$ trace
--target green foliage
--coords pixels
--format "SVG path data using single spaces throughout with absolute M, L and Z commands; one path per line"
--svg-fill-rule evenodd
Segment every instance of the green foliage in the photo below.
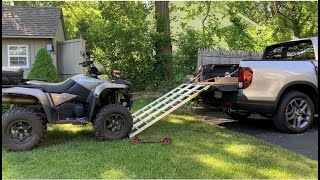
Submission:
M 104 66 L 107 71 L 114 69 L 127 73 L 128 80 L 132 82 L 136 90 L 141 90 L 152 89 L 160 79 L 157 79 L 158 75 L 154 57 L 154 53 L 153 38 L 155 35 L 154 21 L 148 17 L 149 15 L 143 3 L 139 2 L 74 2 L 64 5 L 64 12 L 68 26 L 67 25 L 68 38 L 83 37 L 86 41 L 86 49 L 93 50 L 93 55 L 94 59 Z
M 181 23 L 180 27 L 183 31 L 178 33 L 175 37 L 175 41 L 177 48 L 176 52 L 174 54 L 174 68 L 175 80 L 178 82 L 182 80 L 187 74 L 191 74 L 195 72 L 197 64 L 197 57 L 198 49 L 201 48 L 220 49 L 219 41 L 221 36 L 220 27 L 221 25 L 217 16 L 214 10 L 220 7 L 220 3 L 202 1 L 200 2 L 186 2 L 185 6 L 181 7 L 172 6 L 171 9 L 173 11 L 177 11 L 184 12 L 185 16 L 180 19 Z M 201 27 L 195 27 L 187 24 L 188 22 L 197 18 L 201 23 Z M 173 17 L 173 20 L 177 21 L 177 17 Z
M 3 114 L 9 110 L 10 106 L 9 104 L 2 104 L 2 114 Z
M 318 15 L 318 10 L 317 6 L 318 2 L 313 2 L 277 1 L 273 2 L 267 1 L 261 1 L 257 2 L 252 1 L 248 2 L 226 2 L 227 11 L 224 14 L 229 17 L 232 25 L 223 29 L 223 36 L 231 49 L 238 50 L 262 50 L 267 45 L 278 42 L 290 40 L 294 36 L 302 38 L 307 37 L 317 36 L 318 30 Z
M 103 52 L 98 58 L 100 63 L 103 64 L 111 69 L 116 69 L 127 73 L 128 77 L 128 80 L 132 82 L 136 90 L 142 90 L 150 88 L 158 81 L 157 76 L 156 66 L 154 58 L 152 39 L 154 33 L 152 25 L 153 22 L 146 19 L 148 15 L 145 10 L 144 4 L 140 2 L 101 2 L 99 8 L 101 11 L 101 16 L 104 23 L 100 25 L 103 27 L 99 40 L 95 42 L 96 47 Z
M 37 53 L 35 59 L 35 60 L 29 73 L 28 74 L 28 78 L 32 79 L 33 78 L 37 79 L 41 79 L 45 80 L 49 82 L 58 82 L 58 76 L 57 71 L 54 65 L 53 66 L 53 61 L 49 53 L 43 48 L 41 48 Z
M 185 31 L 185 32 L 178 34 L 178 38 L 177 43 L 178 49 L 174 55 L 174 67 L 175 71 L 174 73 L 177 81 L 178 80 L 182 80 L 185 75 L 190 74 L 194 72 L 197 65 L 197 56 L 198 48 L 201 47 L 201 35 L 196 31 L 190 28 Z
M 179 32 L 171 35 L 157 32 L 157 23 L 154 12 L 154 2 L 150 2 L 148 9 L 143 2 L 115 2 L 105 1 L 101 2 L 43 1 L 15 1 L 13 2 L 2 2 L 3 5 L 34 6 L 47 6 L 62 7 L 67 40 L 81 37 L 86 40 L 86 49 L 93 50 L 95 59 L 105 67 L 108 72 L 114 69 L 127 72 L 129 81 L 133 83 L 135 90 L 152 90 L 164 87 L 169 87 L 179 82 L 185 75 L 194 72 L 196 65 L 198 48 L 237 50 L 262 51 L 266 45 L 290 39 L 297 33 L 301 37 L 317 36 L 318 30 L 318 7 L 318 2 L 272 1 L 261 1 L 221 2 L 215 1 L 181 2 L 179 6 L 175 6 L 175 2 L 169 2 L 171 23 L 180 24 L 177 29 L 171 29 L 171 32 Z M 169 54 L 160 58 L 156 56 L 157 47 L 167 44 L 172 38 L 173 44 L 173 57 Z M 172 59 L 172 78 L 165 79 L 167 59 Z M 173 16 L 174 12 L 179 12 L 177 17 Z M 159 18 L 158 24 L 164 23 Z

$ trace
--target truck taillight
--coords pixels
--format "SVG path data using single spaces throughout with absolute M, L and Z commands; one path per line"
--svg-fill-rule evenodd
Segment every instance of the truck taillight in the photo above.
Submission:
M 240 89 L 244 89 L 250 86 L 252 81 L 253 76 L 253 72 L 251 68 L 247 67 L 239 67 L 238 78 L 238 88 Z

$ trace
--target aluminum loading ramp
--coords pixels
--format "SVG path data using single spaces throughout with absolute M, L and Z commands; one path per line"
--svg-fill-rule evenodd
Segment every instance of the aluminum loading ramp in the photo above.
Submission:
M 186 83 L 179 86 L 146 106 L 143 108 L 132 114 L 133 118 L 133 127 L 131 132 L 129 136 L 131 138 L 135 136 L 150 126 L 163 118 L 172 112 L 188 102 L 197 96 L 204 91 L 210 88 L 211 85 L 207 85 L 190 83 Z

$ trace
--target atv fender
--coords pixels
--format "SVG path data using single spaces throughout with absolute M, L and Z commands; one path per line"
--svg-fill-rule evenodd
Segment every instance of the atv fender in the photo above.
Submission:
M 2 94 L 5 95 L 15 95 L 13 94 L 22 95 L 27 95 L 32 96 L 37 98 L 41 104 L 46 106 L 48 107 L 52 107 L 52 102 L 51 104 L 46 94 L 42 91 L 38 89 L 27 88 L 19 87 L 13 87 L 11 88 L 2 88 Z
M 128 88 L 128 86 L 124 84 L 119 84 L 107 82 L 106 82 L 102 84 L 101 84 L 95 88 L 94 93 L 94 95 L 99 96 L 100 96 L 101 92 L 106 89 L 123 89 Z
M 51 122 L 53 118 L 52 115 L 51 110 L 53 106 L 53 105 L 48 96 L 42 91 L 38 89 L 27 88 L 19 87 L 14 87 L 10 88 L 2 88 L 2 95 L 16 95 L 14 94 L 21 95 L 25 95 L 32 96 L 38 99 L 42 106 L 46 114 L 47 118 L 48 121 Z

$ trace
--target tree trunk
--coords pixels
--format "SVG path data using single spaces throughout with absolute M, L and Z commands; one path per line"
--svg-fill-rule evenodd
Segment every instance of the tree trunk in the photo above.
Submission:
M 155 43 L 156 59 L 158 66 L 161 66 L 156 68 L 163 68 L 163 70 L 161 74 L 162 75 L 167 79 L 169 79 L 171 75 L 172 69 L 172 51 L 171 36 L 170 27 L 169 6 L 169 2 L 167 1 L 155 1 L 155 12 L 156 26 L 156 30 L 159 36 L 158 37 Z
M 299 22 L 299 21 L 293 19 L 292 22 L 292 29 L 294 33 L 294 36 L 300 38 L 301 34 L 300 27 L 301 29 Z

